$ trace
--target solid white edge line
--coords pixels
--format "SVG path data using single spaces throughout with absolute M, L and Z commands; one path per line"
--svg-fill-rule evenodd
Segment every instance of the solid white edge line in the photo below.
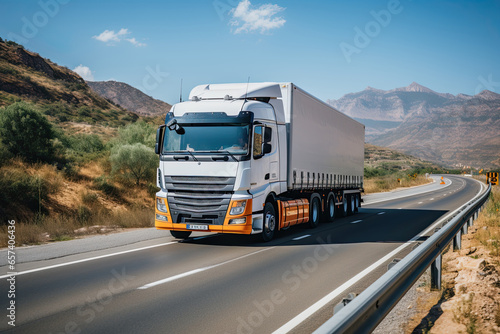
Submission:
M 450 179 L 446 178 L 446 180 L 450 181 L 450 183 L 446 183 L 442 188 L 431 190 L 427 190 L 423 191 L 420 193 L 411 194 L 402 196 L 400 197 L 388 198 L 386 199 L 378 200 L 371 202 L 367 202 L 363 204 L 366 206 L 383 202 L 401 199 L 403 198 L 421 195 L 443 189 L 451 185 L 451 181 Z M 423 185 L 422 186 L 432 185 L 433 183 L 429 184 Z M 387 193 L 390 194 L 392 193 Z
M 295 241 L 303 239 L 312 236 L 308 234 L 306 235 L 305 235 L 291 239 Z
M 176 275 L 163 279 L 150 283 L 149 283 L 137 288 L 138 290 L 142 290 L 159 285 L 163 284 L 182 278 L 196 274 L 211 269 L 233 262 L 265 251 L 275 248 L 274 246 L 269 248 L 261 249 L 261 250 L 254 252 L 223 262 L 213 265 L 196 269 L 183 273 Z
M 360 222 L 362 222 L 362 220 L 358 220 L 350 222 L 352 224 L 356 224 Z
M 381 212 L 377 213 L 377 215 L 382 215 L 386 213 L 387 212 Z
M 0 280 L 1 279 L 13 276 L 17 276 L 35 272 L 61 267 L 79 263 L 110 257 L 129 253 L 148 249 L 165 246 L 179 243 L 177 241 L 169 242 L 156 245 L 149 246 L 118 252 L 94 257 L 73 261 L 54 265 L 33 269 L 28 270 L 19 272 L 14 272 L 10 274 L 0 276 Z
M 279 328 L 272 333 L 275 334 L 282 334 L 287 333 L 296 327 L 304 321 L 322 308 L 332 300 L 377 268 L 385 262 L 389 260 L 398 253 L 407 247 L 413 244 L 413 242 L 419 239 L 421 235 L 424 235 L 431 231 L 443 221 L 447 219 L 461 209 L 463 205 L 461 206 L 436 222 L 430 227 L 422 233 L 420 233 L 409 241 L 397 248 L 362 271 L 318 301 Z M 475 200 L 483 191 L 483 185 L 480 181 L 474 180 L 481 184 L 481 188 L 472 200 Z

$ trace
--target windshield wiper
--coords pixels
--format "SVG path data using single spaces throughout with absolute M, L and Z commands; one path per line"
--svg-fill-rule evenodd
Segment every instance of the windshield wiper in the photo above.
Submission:
M 238 161 L 233 154 L 232 155 L 229 151 L 225 150 L 219 150 L 214 152 L 220 152 L 228 154 L 234 161 L 238 162 Z
M 199 162 L 199 160 L 195 157 L 193 153 L 187 150 L 182 150 L 180 151 L 173 151 L 173 153 L 187 153 L 192 156 L 195 161 Z

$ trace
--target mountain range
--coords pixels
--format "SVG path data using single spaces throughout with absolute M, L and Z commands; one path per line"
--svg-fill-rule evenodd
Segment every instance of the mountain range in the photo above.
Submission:
M 347 94 L 337 100 L 327 100 L 328 104 L 366 125 L 366 142 L 399 150 L 412 155 L 450 167 L 471 166 L 485 168 L 500 168 L 500 162 L 500 100 L 500 94 L 485 90 L 474 96 L 462 94 L 454 95 L 447 93 L 439 93 L 414 82 L 409 86 L 390 90 L 382 90 L 369 87 L 360 92 Z
M 143 116 L 151 116 L 164 115 L 171 109 L 171 105 L 167 103 L 147 95 L 141 91 L 123 82 L 111 81 L 103 81 L 97 82 L 87 81 L 87 84 L 96 92 L 101 96 L 130 111 Z

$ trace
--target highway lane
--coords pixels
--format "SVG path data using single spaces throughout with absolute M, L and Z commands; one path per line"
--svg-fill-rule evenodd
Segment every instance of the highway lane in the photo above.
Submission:
M 441 216 L 459 207 L 480 191 L 480 184 L 470 179 L 450 176 L 451 185 L 436 191 L 364 206 L 356 215 L 325 224 L 314 230 L 298 227 L 281 233 L 278 239 L 264 244 L 248 237 L 220 235 L 142 250 L 17 276 L 17 325 L 14 332 L 39 333 L 92 333 L 113 332 L 134 333 L 138 332 L 159 333 L 257 333 L 277 331 L 292 320 L 317 302 L 390 253 L 395 253 L 361 279 L 334 295 L 307 318 L 308 313 L 297 320 L 298 326 L 292 328 L 294 332 L 310 332 L 331 316 L 333 305 L 350 291 L 359 292 L 385 272 L 387 263 L 395 257 L 403 257 L 412 247 L 401 247 Z M 7 283 L 4 278 L 0 283 L 0 291 L 6 291 Z M 0 324 L 0 330 L 9 329 L 5 321 Z

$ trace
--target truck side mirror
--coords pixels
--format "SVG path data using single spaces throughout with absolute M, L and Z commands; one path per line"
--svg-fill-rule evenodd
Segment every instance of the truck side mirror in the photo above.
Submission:
M 155 148 L 155 154 L 158 154 L 158 156 L 161 152 L 161 146 L 165 128 L 165 125 L 161 125 L 157 130 Z
M 263 154 L 266 154 L 271 153 L 272 149 L 272 145 L 268 143 L 264 143 L 263 146 Z
M 268 143 L 271 142 L 272 138 L 272 128 L 268 127 L 265 127 L 264 138 L 264 143 Z

